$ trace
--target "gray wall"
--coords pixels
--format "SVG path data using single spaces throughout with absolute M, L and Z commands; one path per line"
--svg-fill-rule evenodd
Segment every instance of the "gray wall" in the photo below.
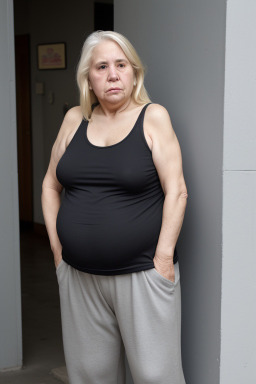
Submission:
M 0 209 L 0 317 L 0 370 L 22 366 L 22 361 L 21 307 L 20 282 L 19 235 L 18 179 L 17 166 L 16 110 L 14 44 L 13 15 L 13 9 L 12 0 L 0 0 L 0 53 L 0 114 L 1 118 L 0 123 Z
M 221 279 L 222 240 L 222 185 L 224 74 L 225 39 L 225 22 L 226 2 L 222 0 L 186 0 L 182 1 L 172 0 L 129 0 L 115 0 L 115 30 L 124 34 L 129 38 L 148 67 L 146 86 L 154 102 L 164 105 L 168 110 L 182 150 L 183 157 L 184 173 L 188 189 L 188 204 L 184 223 L 178 244 L 180 259 L 182 294 L 182 345 L 184 372 L 188 384 L 215 384 L 219 382 Z
M 94 27 L 93 20 L 94 15 L 93 10 L 94 0 L 78 0 L 72 5 L 68 2 L 57 0 L 14 0 L 15 22 L 15 35 L 30 33 L 31 65 L 31 96 L 33 163 L 33 180 L 34 200 L 33 205 L 35 223 L 44 223 L 41 207 L 41 190 L 43 178 L 46 172 L 49 163 L 51 148 L 59 130 L 63 119 L 63 105 L 67 102 L 70 106 L 79 105 L 79 97 L 75 77 L 75 70 L 83 43 L 88 34 L 92 32 Z M 53 70 L 41 71 L 37 69 L 37 43 L 50 43 L 53 42 L 66 42 L 67 52 L 67 70 Z M 43 82 L 45 87 L 45 95 L 39 95 L 35 93 L 36 82 Z M 48 103 L 48 95 L 50 91 L 54 93 L 54 104 Z M 111 3 L 114 1 L 108 0 L 101 0 L 101 2 Z
M 227 384 L 256 383 L 256 337 L 255 333 L 256 315 L 256 281 L 255 277 L 256 265 L 256 206 L 255 202 L 256 190 L 256 60 L 256 44 L 256 0 L 239 1 L 233 0 L 227 2 L 226 62 L 225 69 L 225 102 L 224 127 L 223 204 L 223 254 L 221 328 L 221 384 Z

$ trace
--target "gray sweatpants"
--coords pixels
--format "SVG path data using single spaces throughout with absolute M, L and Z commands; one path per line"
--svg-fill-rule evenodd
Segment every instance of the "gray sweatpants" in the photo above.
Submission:
M 155 268 L 144 271 L 112 276 L 95 275 L 79 271 L 62 260 L 58 266 L 56 272 L 59 286 L 62 328 L 64 352 L 70 384 L 125 384 L 125 351 L 134 384 L 185 384 L 182 366 L 180 337 L 181 327 L 181 301 L 179 263 L 175 263 L 175 283 L 165 278 L 157 272 Z

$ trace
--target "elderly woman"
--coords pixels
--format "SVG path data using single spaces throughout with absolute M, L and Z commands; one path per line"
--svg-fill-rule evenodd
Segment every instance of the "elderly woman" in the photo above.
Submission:
M 181 150 L 167 111 L 163 106 L 151 103 L 144 86 L 144 70 L 141 61 L 131 43 L 123 35 L 110 31 L 98 31 L 91 34 L 84 43 L 77 69 L 77 80 L 80 92 L 80 105 L 69 110 L 66 114 L 52 149 L 49 166 L 42 185 L 42 208 L 55 263 L 59 288 L 64 352 L 70 384 L 125 384 L 125 351 L 133 379 L 135 384 L 184 384 L 180 345 L 181 303 L 179 264 L 176 243 L 182 226 L 187 198 L 187 192 L 182 169 Z M 66 192 L 61 202 L 60 195 L 63 187 Z

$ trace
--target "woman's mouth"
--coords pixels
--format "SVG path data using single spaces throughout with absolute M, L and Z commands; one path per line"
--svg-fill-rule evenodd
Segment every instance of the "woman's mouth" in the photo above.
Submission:
M 121 89 L 117 87 L 114 87 L 109 89 L 108 88 L 107 93 L 114 93 L 120 91 Z

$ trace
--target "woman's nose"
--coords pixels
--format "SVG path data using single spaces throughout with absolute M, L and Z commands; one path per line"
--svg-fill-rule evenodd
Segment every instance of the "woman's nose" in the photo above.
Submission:
M 117 70 L 115 66 L 111 66 L 109 67 L 108 80 L 110 81 L 114 81 L 118 80 L 119 77 L 118 76 Z

